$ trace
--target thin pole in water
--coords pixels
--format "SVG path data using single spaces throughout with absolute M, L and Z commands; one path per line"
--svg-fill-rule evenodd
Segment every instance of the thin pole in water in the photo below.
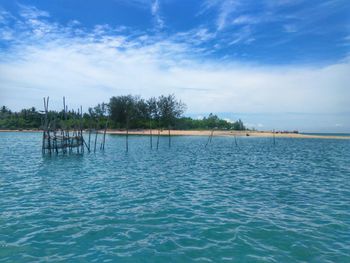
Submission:
M 158 151 L 159 146 L 160 132 L 160 121 L 158 118 L 158 130 L 157 141 L 156 148 Z
M 47 126 L 46 128 L 47 124 L 47 118 L 46 105 L 46 101 L 45 96 L 43 99 L 44 103 L 45 117 L 43 127 L 43 137 L 42 141 L 43 139 L 42 144 L 42 153 L 45 154 L 45 148 L 46 134 Z
M 90 153 L 90 149 L 91 135 L 91 128 L 92 128 L 90 125 L 89 133 L 88 142 L 88 147 Z
M 275 138 L 275 130 L 273 130 L 273 145 L 277 144 L 276 143 Z
M 126 133 L 126 152 L 128 152 L 129 147 L 128 146 L 128 142 L 129 128 L 129 118 L 127 118 Z
M 153 147 L 152 134 L 152 130 L 151 119 L 149 120 L 150 134 L 150 146 L 152 150 Z
M 205 143 L 205 148 L 206 148 L 208 144 L 212 142 L 212 138 L 213 136 L 214 130 L 211 130 L 211 132 L 209 136 L 206 145 Z
M 81 136 L 80 138 L 81 142 L 80 140 L 81 148 L 81 152 L 84 153 L 84 145 L 83 130 L 83 119 L 82 106 L 80 106 L 80 136 Z
M 67 122 L 66 122 L 64 126 L 63 124 L 61 128 L 62 130 L 62 152 L 65 154 L 67 151 L 67 138 L 66 138 L 64 129 Z M 66 113 L 65 96 L 63 96 L 63 119 L 66 121 L 67 120 Z
M 157 140 L 156 148 L 158 151 L 159 145 L 160 134 L 160 130 L 158 127 L 158 131 Z
M 90 147 L 91 137 L 92 127 L 92 123 L 91 116 L 90 116 L 89 131 L 88 144 L 89 148 L 88 146 L 89 150 L 90 153 Z
M 170 129 L 170 125 L 168 128 L 168 139 L 169 149 L 171 146 L 171 138 Z
M 94 154 L 96 151 L 97 137 L 98 136 L 97 125 L 95 131 L 95 136 L 94 149 Z
M 106 132 L 108 125 L 108 118 L 105 125 L 105 127 L 103 137 L 103 141 L 101 145 L 101 149 L 104 150 L 105 148 L 105 142 Z

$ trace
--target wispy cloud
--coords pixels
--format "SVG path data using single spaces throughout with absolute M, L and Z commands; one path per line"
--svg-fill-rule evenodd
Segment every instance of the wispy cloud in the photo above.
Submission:
M 164 21 L 160 14 L 160 7 L 159 0 L 153 0 L 151 6 L 151 12 L 153 16 L 157 27 L 160 28 L 160 29 L 164 27 Z
M 249 44 L 254 40 L 264 39 L 271 35 L 267 30 L 263 31 L 259 29 L 269 26 L 276 31 L 278 30 L 278 35 L 284 35 L 283 44 L 303 35 L 327 36 L 327 35 L 341 31 L 348 31 L 346 23 L 341 24 L 334 23 L 324 24 L 323 22 L 328 19 L 337 14 L 348 11 L 350 7 L 346 0 L 330 0 L 310 3 L 304 0 L 273 0 L 269 1 L 219 0 L 205 0 L 200 11 L 199 15 L 203 15 L 214 14 L 215 19 L 214 23 L 218 34 L 227 39 L 230 35 L 234 37 L 227 43 L 242 43 Z M 277 38 L 275 43 L 282 43 Z M 240 32 L 242 36 L 237 36 Z
M 41 18 L 44 17 L 48 17 L 50 16 L 48 12 L 41 10 L 40 10 L 33 6 L 30 6 L 19 4 L 20 10 L 20 15 L 24 18 L 28 19 L 28 20 Z
M 203 2 L 201 13 L 205 13 L 207 11 L 211 9 L 216 9 L 218 13 L 217 16 L 216 22 L 217 30 L 220 31 L 224 29 L 227 25 L 229 19 L 231 15 L 235 12 L 237 8 L 240 4 L 240 0 L 207 0 Z
M 251 24 L 256 24 L 262 21 L 261 20 L 261 19 L 257 17 L 245 15 L 241 15 L 234 19 L 233 18 L 232 24 L 237 25 L 239 25 L 244 24 L 242 25 Z

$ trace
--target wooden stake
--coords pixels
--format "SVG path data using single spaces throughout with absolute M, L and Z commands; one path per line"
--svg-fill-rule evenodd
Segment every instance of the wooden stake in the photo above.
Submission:
M 129 149 L 128 144 L 128 129 L 127 127 L 126 134 L 126 152 L 128 152 L 128 147 Z
M 211 132 L 209 136 L 206 144 L 205 147 L 206 148 L 208 144 L 212 142 L 212 138 L 213 136 L 214 130 L 211 130 Z
M 88 148 L 90 149 L 91 133 L 91 127 L 92 129 L 91 125 L 89 131 L 88 144 Z M 89 149 L 89 151 L 90 151 L 90 150 Z
M 152 133 L 152 131 L 151 118 L 149 122 L 150 134 L 150 144 L 151 150 L 153 148 Z
M 171 140 L 170 129 L 170 125 L 168 128 L 168 139 L 169 149 L 171 146 Z
M 101 149 L 104 150 L 105 148 L 105 142 L 106 132 L 108 125 L 108 118 L 105 125 L 105 127 L 103 137 L 103 142 L 101 144 Z
M 158 151 L 159 145 L 160 134 L 160 130 L 158 127 L 158 131 L 157 140 L 156 148 Z
M 96 148 L 97 138 L 98 132 L 99 131 L 95 130 L 95 137 L 94 150 L 94 154 L 96 152 Z

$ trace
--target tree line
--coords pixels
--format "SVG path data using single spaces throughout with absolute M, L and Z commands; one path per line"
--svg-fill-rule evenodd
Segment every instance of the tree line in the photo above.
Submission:
M 101 103 L 93 107 L 88 108 L 87 112 L 81 115 L 78 111 L 70 110 L 66 111 L 48 111 L 48 118 L 56 121 L 58 128 L 64 127 L 73 128 L 77 119 L 81 119 L 81 124 L 84 129 L 92 128 L 103 129 L 107 123 L 109 129 L 182 129 L 187 130 L 194 129 L 222 129 L 245 130 L 246 128 L 241 120 L 231 122 L 221 119 L 216 115 L 210 114 L 202 119 L 195 119 L 183 116 L 187 106 L 173 95 L 153 97 L 146 100 L 138 96 L 126 95 L 124 96 L 114 96 L 110 98 L 109 103 Z M 34 107 L 17 112 L 13 112 L 5 106 L 2 106 L 0 112 L 0 129 L 40 129 L 43 124 L 43 112 L 38 110 Z

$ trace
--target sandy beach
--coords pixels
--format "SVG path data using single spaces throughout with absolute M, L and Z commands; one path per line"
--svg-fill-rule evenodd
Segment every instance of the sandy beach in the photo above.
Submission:
M 243 131 L 221 130 L 214 130 L 213 136 L 240 136 L 263 137 L 271 137 L 275 136 L 277 138 L 310 138 L 317 139 L 350 139 L 350 136 L 323 135 L 312 135 L 293 133 L 277 133 L 273 134 L 272 132 L 264 131 Z M 211 134 L 211 130 L 170 130 L 170 136 L 208 136 Z M 150 135 L 150 129 L 139 129 L 137 130 L 129 130 L 129 135 Z M 122 135 L 126 134 L 126 130 L 115 130 L 110 129 L 105 133 L 109 134 Z M 0 132 L 43 132 L 40 130 L 0 130 Z M 161 136 L 168 136 L 169 133 L 168 130 L 161 130 L 160 133 Z M 152 130 L 152 135 L 156 136 L 158 134 L 158 130 Z
M 263 137 L 271 137 L 275 136 L 277 138 L 313 138 L 318 139 L 316 138 L 323 139 L 350 139 L 350 136 L 314 135 L 310 135 L 294 133 L 277 133 L 273 134 L 272 132 L 260 131 L 242 131 L 220 130 L 214 130 L 213 136 L 240 136 Z M 170 133 L 173 136 L 209 136 L 212 132 L 209 130 L 171 130 Z M 151 131 L 147 129 L 145 130 L 130 130 L 128 135 L 149 135 Z M 123 130 L 107 130 L 107 134 L 124 134 L 127 133 Z M 161 130 L 160 135 L 164 136 L 168 136 L 168 130 Z M 157 135 L 158 130 L 152 130 L 152 135 Z

